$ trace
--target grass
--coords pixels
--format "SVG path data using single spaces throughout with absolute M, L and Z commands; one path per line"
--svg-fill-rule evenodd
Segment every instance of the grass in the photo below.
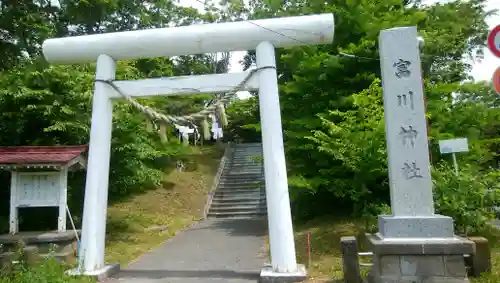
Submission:
M 106 262 L 126 264 L 172 237 L 178 232 L 193 224 L 202 217 L 206 199 L 218 167 L 220 156 L 213 147 L 194 147 L 190 163 L 187 170 L 183 172 L 174 171 L 166 175 L 164 187 L 137 196 L 108 208 L 106 255 Z M 154 227 L 163 227 L 155 230 Z M 197 167 L 189 170 L 193 166 Z
M 308 283 L 317 282 L 343 282 L 342 260 L 340 250 L 340 238 L 343 236 L 356 236 L 358 239 L 364 237 L 364 229 L 361 221 L 326 218 L 317 219 L 295 227 L 295 239 L 297 255 L 297 262 L 306 264 L 309 276 Z M 307 250 L 307 234 L 310 233 L 311 251 L 311 259 L 309 267 L 309 262 Z
M 95 280 L 89 277 L 77 277 L 64 274 L 68 267 L 69 266 L 62 265 L 53 259 L 48 260 L 45 260 L 36 265 L 29 266 L 17 266 L 16 272 L 10 273 L 8 275 L 0 274 L 0 283 L 34 283 L 36 282 L 41 283 L 45 282 L 56 283 L 95 283 Z
M 297 262 L 306 264 L 309 277 L 306 283 L 321 282 L 326 282 L 339 283 L 343 282 L 342 259 L 340 251 L 340 238 L 343 236 L 356 236 L 359 243 L 363 242 L 364 236 L 364 225 L 361 220 L 345 219 L 323 218 L 294 226 L 297 257 Z M 500 240 L 500 232 L 494 228 L 481 234 L 490 240 L 492 265 L 492 274 L 485 274 L 479 278 L 470 278 L 471 283 L 496 283 L 500 282 Z M 310 233 L 311 249 L 311 263 L 308 267 L 307 238 L 308 231 Z M 365 267 L 361 267 L 361 271 L 363 275 L 367 274 L 369 268 Z M 370 262 L 369 258 L 360 258 L 360 262 Z M 360 251 L 367 251 L 361 244 Z

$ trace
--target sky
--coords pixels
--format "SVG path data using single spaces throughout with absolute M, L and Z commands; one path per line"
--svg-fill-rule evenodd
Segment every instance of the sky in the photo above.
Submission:
M 495 57 L 489 50 L 484 50 L 484 59 L 480 62 L 473 62 L 473 67 L 471 74 L 476 81 L 487 80 L 491 80 L 494 72 L 497 67 L 500 67 L 500 58 Z M 236 52 L 232 52 L 230 70 L 229 72 L 242 72 L 242 67 L 239 62 L 247 52 L 245 51 L 238 51 Z M 202 11 L 204 5 L 196 0 L 180 0 L 180 4 L 187 7 L 192 7 Z M 489 26 L 490 30 L 495 26 L 500 24 L 500 14 L 487 18 L 486 21 Z M 500 9 L 500 0 L 487 0 L 487 10 Z M 423 4 L 430 4 L 438 2 L 443 3 L 450 0 L 424 0 Z M 247 95 L 238 95 L 242 98 Z

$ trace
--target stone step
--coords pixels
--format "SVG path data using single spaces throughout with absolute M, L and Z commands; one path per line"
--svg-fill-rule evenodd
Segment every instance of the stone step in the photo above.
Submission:
M 246 172 L 242 172 L 238 170 L 228 170 L 222 172 L 222 177 L 227 176 L 229 176 L 233 178 L 246 179 L 256 179 L 264 178 L 265 175 L 263 171 L 256 171 Z
M 266 198 L 265 195 L 248 196 L 244 195 L 225 195 L 223 196 L 214 196 L 212 199 L 212 203 L 224 203 L 231 204 L 236 203 L 257 202 L 266 202 Z
M 248 156 L 234 156 L 228 159 L 229 162 L 242 163 L 248 163 L 263 164 L 263 163 L 262 159 L 258 156 L 254 156 L 250 155 Z
M 248 176 L 248 174 L 232 174 L 228 173 L 222 175 L 220 180 L 222 181 L 239 182 L 255 182 L 264 181 L 264 175 L 262 174 L 251 174 L 254 176 Z
M 241 178 L 260 178 L 264 177 L 265 173 L 263 169 L 258 170 L 250 169 L 251 170 L 238 168 L 236 169 L 230 168 L 222 171 L 222 175 L 235 176 Z
M 229 183 L 225 182 L 227 183 L 219 183 L 217 190 L 222 189 L 222 190 L 235 189 L 251 189 L 255 190 L 264 189 L 265 185 L 264 182 L 246 183 Z
M 254 142 L 250 143 L 241 143 L 233 144 L 232 146 L 236 147 L 234 148 L 245 147 L 245 148 L 252 147 L 262 147 L 262 143 L 260 142 Z
M 263 163 L 261 161 L 262 155 L 257 155 L 259 154 L 254 155 L 250 154 L 249 155 L 245 155 L 241 154 L 242 155 L 234 155 L 229 159 L 232 161 L 250 161 L 259 163 Z
M 254 189 L 258 189 L 266 187 L 264 181 L 260 182 L 261 181 L 258 181 L 254 182 L 222 182 L 218 185 L 217 189 Z
M 76 256 L 75 252 L 59 252 L 61 253 L 56 253 L 42 254 L 38 255 L 42 258 L 46 258 L 45 259 L 49 258 L 53 258 L 56 260 L 62 261 L 65 262 L 70 262 L 73 258 L 77 257 Z
M 233 147 L 236 148 L 241 148 L 258 147 L 262 147 L 262 143 L 256 142 L 254 143 L 245 143 L 233 144 Z
M 222 172 L 223 176 L 224 174 L 237 175 L 246 175 L 244 174 L 251 175 L 264 175 L 264 168 L 254 167 L 227 167 L 229 168 L 225 168 Z
M 263 156 L 262 152 L 254 151 L 248 151 L 244 152 L 233 152 L 231 156 L 230 155 L 230 159 L 248 159 L 252 160 L 259 161 L 261 160 Z
M 207 216 L 210 218 L 232 218 L 249 217 L 249 218 L 266 216 L 268 212 L 209 212 Z
M 76 239 L 74 240 L 69 239 L 67 240 L 63 238 L 60 240 L 55 236 L 51 238 L 52 242 L 44 242 L 40 239 L 37 243 L 34 235 L 33 237 L 29 237 L 25 244 L 25 248 L 29 250 L 35 250 L 39 254 L 47 254 L 51 252 L 58 253 L 64 253 L 74 251 L 76 244 Z M 7 240 L 3 239 L 4 240 L 1 244 L 0 252 L 13 252 L 18 249 L 17 242 L 8 242 Z M 5 238 L 11 235 L 4 235 Z M 21 240 L 28 238 L 24 238 L 23 239 L 20 235 Z M 15 239 L 15 236 L 11 236 L 11 237 Z M 50 232 L 46 233 L 49 234 Z
M 265 185 L 266 184 L 262 181 L 263 182 L 251 182 L 253 183 L 248 182 L 244 183 L 234 182 L 222 182 L 218 185 L 217 189 L 230 189 L 234 188 L 249 189 L 264 189 Z
M 223 176 L 224 174 L 239 175 L 248 175 L 252 177 L 260 175 L 264 175 L 264 168 L 260 168 L 256 167 L 257 168 L 247 167 L 226 167 L 222 172 Z M 249 172 L 244 172 L 247 171 Z
M 228 163 L 248 163 L 264 165 L 263 160 L 258 156 L 254 156 L 251 155 L 247 156 L 232 156 L 232 157 L 228 159 Z
M 249 161 L 239 161 L 237 162 L 228 162 L 225 166 L 225 168 L 246 167 L 255 168 L 264 168 L 263 164 L 251 162 Z
M 224 170 L 237 169 L 251 169 L 255 170 L 256 169 L 262 170 L 265 168 L 261 165 L 257 164 L 227 164 L 229 165 L 225 166 Z
M 227 193 L 223 194 L 219 193 L 220 194 L 214 193 L 212 200 L 213 201 L 219 202 L 226 201 L 230 202 L 257 201 L 262 201 L 266 199 L 266 197 L 265 193 L 248 194 L 244 193 L 231 194 L 231 193 L 227 194 Z
M 219 184 L 218 189 L 217 187 L 218 190 L 231 189 L 260 189 L 264 187 L 264 183 L 256 182 L 258 183 L 235 183 L 233 184 L 229 183 L 225 183 Z
M 257 191 L 250 192 L 236 191 L 223 191 L 225 192 L 216 191 L 214 194 L 214 198 L 218 198 L 235 197 L 252 197 L 256 199 L 265 198 L 265 192 Z
M 251 164 L 263 166 L 263 161 L 254 158 L 248 157 L 244 157 L 240 158 L 232 158 L 228 159 L 228 163 L 226 164 Z
M 257 152 L 261 152 L 263 151 L 262 147 L 247 147 L 245 148 L 233 148 L 232 151 L 235 152 L 248 151 Z
M 262 169 L 242 168 L 239 168 L 237 169 L 228 169 L 223 171 L 222 174 L 223 175 L 235 176 L 235 175 L 241 178 L 248 177 L 252 178 L 259 177 L 264 177 L 264 170 Z
M 260 179 L 264 178 L 265 173 L 260 171 L 252 172 L 239 172 L 227 170 L 227 171 L 222 172 L 221 178 L 222 177 L 230 177 L 234 179 L 244 179 L 242 180 Z
M 209 211 L 213 208 L 218 207 L 231 207 L 243 205 L 244 206 L 262 207 L 266 207 L 267 209 L 267 203 L 263 200 L 257 200 L 259 199 L 253 200 L 248 200 L 236 201 L 232 200 L 226 199 L 221 201 L 215 200 L 213 200 L 211 205 Z
M 247 167 L 231 167 L 224 169 L 222 172 L 223 176 L 224 174 L 237 175 L 245 175 L 243 174 L 252 175 L 264 175 L 264 170 L 265 169 L 256 167 L 257 168 Z
M 264 175 L 264 169 L 262 168 L 236 167 L 232 167 L 234 168 L 228 168 L 222 171 L 222 174 L 237 175 L 246 175 L 244 174 L 251 175 Z
M 53 258 L 58 261 L 63 262 L 69 263 L 70 262 L 76 257 L 75 251 L 65 251 L 61 252 L 45 253 L 40 253 L 36 252 L 32 254 L 28 255 L 24 255 L 30 257 L 29 259 L 25 258 L 25 260 L 31 260 L 35 261 L 38 259 L 42 259 Z M 3 264 L 10 263 L 14 260 L 17 259 L 18 255 L 14 252 L 2 252 L 4 253 L 0 253 L 0 266 Z
M 238 193 L 259 193 L 264 192 L 264 189 L 262 188 L 222 188 L 224 189 L 218 188 L 216 191 L 216 193 L 224 194 L 231 193 L 235 194 Z
M 242 183 L 240 184 L 236 183 L 232 184 L 228 183 L 223 183 L 225 184 L 219 184 L 218 188 L 217 186 L 217 191 L 222 190 L 222 191 L 229 190 L 249 190 L 254 191 L 265 190 L 265 186 L 264 183 Z
M 252 178 L 264 176 L 264 171 L 252 172 L 234 172 L 237 171 L 242 171 L 237 168 L 239 170 L 231 170 L 234 168 L 225 168 L 227 169 L 223 170 L 222 175 L 236 175 L 242 178 L 249 177 L 247 178 Z
M 262 206 L 256 205 L 258 206 L 246 205 L 239 205 L 235 206 L 212 206 L 209 211 L 210 212 L 252 212 L 256 213 L 263 212 L 267 212 L 267 208 L 266 206 Z
M 227 167 L 242 166 L 250 166 L 259 167 L 263 167 L 263 165 L 261 162 L 249 160 L 230 160 L 226 165 Z
M 229 175 L 233 176 L 235 175 L 241 178 L 252 178 L 265 176 L 263 172 L 250 172 L 246 173 L 242 172 L 235 173 L 237 172 L 230 172 L 233 170 L 226 170 L 222 172 L 222 175 Z
M 247 199 L 239 201 L 234 201 L 226 199 L 218 200 L 214 200 L 213 198 L 211 205 L 213 207 L 217 206 L 221 207 L 234 206 L 242 205 L 259 206 L 266 206 L 266 199 L 264 198 L 262 199 L 251 199 L 247 200 Z

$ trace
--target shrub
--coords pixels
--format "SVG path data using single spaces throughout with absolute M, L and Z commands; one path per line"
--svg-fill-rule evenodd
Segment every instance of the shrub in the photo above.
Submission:
M 443 215 L 449 216 L 454 218 L 456 232 L 464 234 L 477 232 L 485 228 L 489 221 L 495 218 L 494 208 L 499 205 L 500 197 L 498 188 L 498 184 L 500 173 L 496 171 L 481 171 L 472 166 L 466 165 L 462 166 L 458 176 L 456 176 L 453 168 L 445 162 L 440 162 L 432 171 L 434 187 L 434 197 L 436 212 Z

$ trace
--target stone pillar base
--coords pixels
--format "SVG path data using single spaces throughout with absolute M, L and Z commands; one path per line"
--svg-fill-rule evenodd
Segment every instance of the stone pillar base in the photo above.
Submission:
M 452 217 L 437 215 L 430 216 L 403 216 L 381 215 L 379 216 L 378 225 L 381 237 L 386 238 L 450 238 L 454 237 L 454 225 Z
M 298 264 L 296 272 L 286 273 L 280 273 L 274 271 L 271 265 L 265 266 L 261 271 L 260 276 L 259 283 L 280 283 L 284 282 L 288 283 L 295 282 L 301 282 L 307 279 L 307 272 L 305 266 L 301 264 Z
M 371 249 L 373 252 L 373 264 L 368 277 L 368 283 L 469 283 L 464 260 L 464 254 L 473 254 L 473 242 L 463 238 L 455 237 L 447 239 L 442 238 L 412 239 L 384 239 L 377 235 L 368 235 L 368 240 L 371 245 Z
M 67 270 L 66 274 L 74 276 L 87 276 L 93 278 L 98 281 L 102 281 L 111 277 L 120 271 L 120 265 L 118 264 L 108 264 L 103 267 L 103 268 L 96 270 L 92 272 L 83 272 L 77 269 Z

